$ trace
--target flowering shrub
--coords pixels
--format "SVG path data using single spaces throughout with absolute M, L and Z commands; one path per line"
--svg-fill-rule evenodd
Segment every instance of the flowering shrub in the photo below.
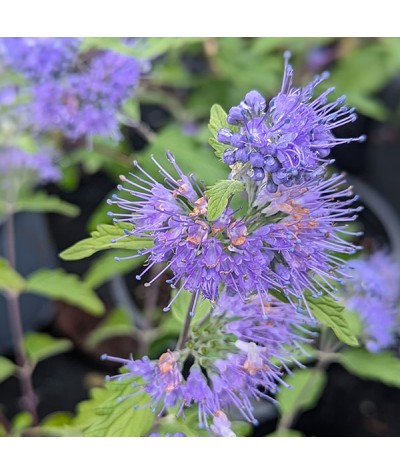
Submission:
M 347 105 L 346 96 L 337 96 L 326 72 L 321 72 L 302 87 L 296 86 L 289 53 L 276 52 L 282 72 L 268 84 L 251 84 L 243 99 L 243 87 L 221 97 L 222 106 L 207 100 L 181 102 L 176 98 L 189 93 L 182 87 L 177 95 L 169 94 L 171 73 L 182 64 L 168 65 L 169 53 L 204 39 L 38 38 L 1 38 L 0 45 L 1 68 L 6 74 L 0 88 L 0 106 L 3 118 L 0 124 L 0 210 L 4 218 L 5 259 L 1 259 L 0 288 L 7 300 L 16 361 L 0 356 L 0 380 L 18 374 L 24 398 L 21 408 L 30 414 L 26 428 L 59 435 L 177 437 L 246 435 L 261 422 L 267 406 L 280 415 L 275 435 L 289 435 L 300 412 L 314 406 L 325 385 L 327 365 L 335 361 L 357 375 L 400 387 L 400 363 L 393 351 L 397 339 L 400 270 L 394 257 L 385 251 L 363 254 L 362 231 L 356 220 L 363 208 L 344 174 L 337 171 L 332 153 L 338 145 L 363 142 L 366 136 L 336 137 L 334 131 L 357 120 L 354 108 Z M 39 361 L 72 348 L 70 340 L 41 333 L 23 334 L 19 295 L 30 293 L 61 301 L 104 319 L 86 338 L 84 351 L 96 351 L 112 337 L 124 335 L 132 338 L 132 354 L 112 351 L 100 357 L 110 374 L 62 425 L 39 420 L 32 375 Z M 106 250 L 82 278 L 59 269 L 41 269 L 25 277 L 17 271 L 14 218 L 19 211 L 57 212 L 73 219 L 80 211 L 54 194 L 55 186 L 67 193 L 78 186 L 80 178 L 100 171 L 108 173 L 118 189 L 105 196 L 90 224 L 91 236 L 68 247 L 60 255 L 63 260 L 78 260 Z M 156 101 L 171 113 L 173 123 L 157 133 L 141 120 L 141 104 Z M 141 291 L 138 309 L 121 275 L 133 271 Z M 104 304 L 95 290 L 111 280 L 111 303 Z M 129 157 L 129 140 L 145 139 L 149 146 Z M 217 157 L 205 143 L 201 121 L 210 108 L 209 142 Z M 222 56 L 227 39 L 220 39 Z M 15 428 L 6 426 L 6 433 L 15 434 Z M 216 67 L 219 58 L 207 58 Z

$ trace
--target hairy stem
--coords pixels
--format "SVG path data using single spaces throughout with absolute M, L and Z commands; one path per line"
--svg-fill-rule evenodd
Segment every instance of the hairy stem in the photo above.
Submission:
M 192 318 L 190 314 L 190 312 L 195 309 L 192 309 L 192 308 L 194 304 L 196 295 L 197 294 L 193 293 L 188 307 L 186 316 L 183 327 L 180 334 L 175 350 L 179 350 L 183 349 L 186 342 L 188 338 L 190 326 Z
M 32 377 L 32 373 L 33 369 L 27 358 L 24 346 L 24 336 L 20 309 L 19 296 L 15 293 L 7 293 L 6 295 L 8 306 L 8 316 L 16 361 L 19 367 L 18 372 L 22 395 L 22 402 L 24 409 L 28 411 L 32 416 L 32 421 L 35 426 L 38 421 L 36 406 L 36 396 L 33 388 Z M 13 268 L 16 268 L 15 235 L 14 221 L 13 212 L 8 212 L 5 223 L 5 257 Z

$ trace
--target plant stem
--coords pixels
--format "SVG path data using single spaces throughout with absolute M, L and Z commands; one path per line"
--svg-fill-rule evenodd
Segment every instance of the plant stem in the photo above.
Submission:
M 186 316 L 184 323 L 184 325 L 181 332 L 175 349 L 179 350 L 183 349 L 188 337 L 192 317 L 190 314 L 190 312 L 195 309 L 192 309 L 195 299 L 196 294 L 194 293 L 193 293 L 189 304 Z
M 8 292 L 6 296 L 9 310 L 8 315 L 9 323 L 12 336 L 13 345 L 16 361 L 19 367 L 18 373 L 19 377 L 22 395 L 23 406 L 32 416 L 32 420 L 33 426 L 37 424 L 38 420 L 36 408 L 36 398 L 33 387 L 32 378 L 32 373 L 33 369 L 27 358 L 24 346 L 24 336 L 20 309 L 19 296 L 15 293 Z M 7 214 L 5 224 L 5 255 L 11 266 L 15 269 L 16 265 L 15 236 L 14 219 L 12 211 Z

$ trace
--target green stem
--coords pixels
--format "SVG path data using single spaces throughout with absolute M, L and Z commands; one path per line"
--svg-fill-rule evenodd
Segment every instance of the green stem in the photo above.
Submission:
M 192 309 L 195 299 L 196 295 L 197 294 L 193 293 L 190 301 L 182 330 L 181 332 L 175 349 L 178 350 L 182 350 L 188 338 L 191 323 L 192 317 L 190 314 L 193 309 L 194 312 L 195 308 Z
M 33 369 L 26 355 L 24 344 L 24 334 L 20 309 L 19 296 L 14 293 L 7 293 L 6 296 L 9 310 L 8 315 L 14 350 L 16 361 L 19 367 L 18 372 L 22 395 L 22 402 L 24 409 L 28 411 L 32 416 L 32 422 L 35 426 L 38 421 L 36 406 L 36 396 L 33 388 L 32 377 L 32 373 Z M 6 217 L 5 226 L 5 255 L 11 266 L 15 269 L 16 265 L 15 236 L 14 219 L 12 211 L 9 211 Z

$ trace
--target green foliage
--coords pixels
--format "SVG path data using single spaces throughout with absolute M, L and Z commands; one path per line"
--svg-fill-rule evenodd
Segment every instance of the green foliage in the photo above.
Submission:
M 12 432 L 13 435 L 16 436 L 20 435 L 24 430 L 30 427 L 31 427 L 33 420 L 32 421 L 32 416 L 29 412 L 23 411 L 22 411 L 17 414 L 14 417 L 11 422 Z
M 26 284 L 22 276 L 19 274 L 11 267 L 6 259 L 0 257 L 0 291 L 4 291 L 10 293 L 14 293 L 18 294 L 23 290 Z
M 172 316 L 181 324 L 183 323 L 186 317 L 192 297 L 193 293 L 186 290 L 182 290 L 172 306 L 171 309 Z M 199 320 L 205 316 L 211 309 L 211 304 L 209 300 L 199 298 L 196 307 L 194 316 L 192 318 L 192 322 Z M 171 299 L 175 296 L 178 290 L 174 289 L 171 295 Z
M 245 187 L 244 183 L 240 181 L 236 180 L 221 180 L 214 185 L 208 188 L 205 193 L 209 197 L 208 204 L 208 211 L 207 216 L 210 221 L 216 220 L 226 208 L 229 200 L 234 194 L 244 191 Z
M 85 52 L 93 48 L 98 49 L 110 50 L 138 58 L 151 58 L 156 57 L 191 44 L 195 44 L 201 42 L 203 38 L 187 37 L 162 37 L 144 38 L 136 40 L 132 45 L 127 45 L 123 43 L 122 38 L 116 37 L 86 37 L 81 46 L 81 51 Z
M 134 334 L 134 326 L 125 309 L 121 308 L 114 308 L 105 320 L 95 329 L 91 332 L 86 341 L 86 344 L 89 349 L 94 349 L 98 344 L 107 339 L 117 336 L 125 336 Z
M 207 184 L 212 184 L 218 179 L 223 179 L 227 173 L 227 168 L 223 163 L 215 159 L 210 152 L 207 145 L 198 141 L 195 137 L 184 134 L 180 126 L 173 124 L 163 128 L 152 143 L 135 155 L 135 157 L 144 169 L 156 178 L 160 176 L 158 168 L 150 158 L 153 154 L 165 169 L 174 176 L 176 176 L 176 172 L 173 167 L 164 157 L 167 149 L 174 154 L 181 169 L 186 173 L 193 173 L 198 180 L 203 180 Z
M 84 173 L 93 174 L 104 168 L 109 164 L 115 164 L 115 160 L 111 153 L 111 150 L 101 148 L 101 139 L 96 139 L 94 142 L 94 148 L 80 148 L 72 151 L 63 157 L 64 161 L 65 162 L 71 165 L 81 164 Z
M 40 423 L 40 436 L 80 436 L 82 435 L 78 429 L 73 428 L 74 418 L 73 413 L 59 411 L 51 414 L 44 418 Z
M 140 382 L 135 378 L 121 380 L 108 382 L 104 388 L 94 388 L 91 392 L 90 400 L 80 403 L 78 407 L 78 415 L 74 422 L 73 426 L 83 431 L 85 436 L 108 437 L 137 437 L 147 435 L 152 426 L 155 416 L 149 407 L 134 407 L 145 405 L 148 401 L 148 396 L 145 394 L 137 394 L 132 396 L 135 390 L 131 385 Z M 122 400 L 118 399 L 128 397 Z
M 286 429 L 281 431 L 276 431 L 267 435 L 267 437 L 303 437 L 303 435 L 301 432 L 294 430 L 290 429 Z
M 84 276 L 83 280 L 88 287 L 95 289 L 97 288 L 117 275 L 123 275 L 140 266 L 144 261 L 146 257 L 140 257 L 133 259 L 126 259 L 116 262 L 115 257 L 127 257 L 133 253 L 129 251 L 120 250 L 118 251 L 109 251 L 98 257 L 96 261 L 91 266 Z
M 56 299 L 64 301 L 76 306 L 94 315 L 98 315 L 104 312 L 104 308 L 103 304 L 94 291 L 90 288 L 74 274 L 67 274 L 63 269 L 41 269 L 30 275 L 27 281 L 27 285 L 25 291 L 47 297 L 52 299 Z
M 46 333 L 28 333 L 24 339 L 24 344 L 28 359 L 34 365 L 45 359 L 49 358 L 58 354 L 66 352 L 72 348 L 72 344 L 69 340 L 62 338 L 55 338 Z
M 284 379 L 291 387 L 289 388 L 281 387 L 277 397 L 279 404 L 279 408 L 282 414 L 285 415 L 292 413 L 294 411 L 305 411 L 311 409 L 317 402 L 326 384 L 326 374 L 322 371 L 317 369 L 307 368 L 308 369 L 294 371 L 293 374 Z
M 181 417 L 177 417 L 173 414 L 170 414 L 160 419 L 154 431 L 160 433 L 161 436 L 165 436 L 166 433 L 174 434 L 175 433 L 182 433 L 189 437 L 208 437 L 208 432 L 204 429 L 200 429 L 198 426 L 198 415 L 196 411 L 190 410 L 185 410 L 185 420 Z
M 400 359 L 388 352 L 384 352 L 375 354 L 371 353 L 364 349 L 347 348 L 341 353 L 338 362 L 342 364 L 349 372 L 361 378 L 380 382 L 390 386 L 400 387 Z
M 5 380 L 12 376 L 15 372 L 17 367 L 16 366 L 13 362 L 6 358 L 2 356 L 0 356 L 0 383 Z
M 152 239 L 142 238 L 132 236 L 128 236 L 115 242 L 111 241 L 127 235 L 121 227 L 112 225 L 99 225 L 96 231 L 91 232 L 91 237 L 78 242 L 60 253 L 60 257 L 65 260 L 78 260 L 90 256 L 99 251 L 109 249 L 114 249 L 118 248 L 123 249 L 137 250 L 151 247 L 153 243 Z
M 160 433 L 162 437 L 167 433 L 171 434 L 178 433 L 182 433 L 189 437 L 207 437 L 214 436 L 213 433 L 198 427 L 198 411 L 196 407 L 190 407 L 185 409 L 185 419 L 181 416 L 177 417 L 172 413 L 159 419 L 156 424 L 154 431 Z M 232 429 L 238 437 L 248 436 L 251 431 L 251 425 L 243 421 L 232 421 Z
M 387 117 L 387 111 L 382 104 L 373 97 L 373 94 L 380 91 L 400 70 L 400 40 L 397 38 L 384 38 L 348 49 L 348 53 L 343 56 L 333 70 L 331 76 L 330 83 L 336 86 L 338 94 L 346 93 L 349 103 L 357 108 L 358 111 L 365 114 L 381 120 Z
M 57 196 L 48 194 L 42 191 L 33 194 L 25 195 L 17 200 L 14 206 L 14 211 L 17 212 L 24 211 L 49 213 L 50 212 L 60 214 L 70 217 L 75 217 L 79 215 L 80 211 L 78 207 L 62 200 Z
M 358 346 L 358 340 L 352 331 L 352 327 L 347 320 L 347 313 L 343 306 L 334 301 L 331 297 L 325 295 L 325 296 L 314 299 L 315 298 L 307 298 L 308 304 L 313 315 L 323 324 L 331 328 L 339 339 L 348 345 L 353 346 Z
M 140 105 L 137 99 L 133 98 L 126 100 L 122 107 L 122 110 L 127 117 L 133 121 L 140 122 L 141 116 L 140 109 Z
M 216 138 L 218 131 L 222 128 L 231 128 L 227 122 L 227 114 L 222 107 L 218 104 L 214 104 L 211 108 L 210 113 L 210 120 L 208 126 L 210 133 L 211 131 L 212 136 L 209 140 L 209 144 L 211 145 L 214 150 L 217 157 L 222 158 L 223 153 L 228 147 L 228 146 L 219 142 Z

